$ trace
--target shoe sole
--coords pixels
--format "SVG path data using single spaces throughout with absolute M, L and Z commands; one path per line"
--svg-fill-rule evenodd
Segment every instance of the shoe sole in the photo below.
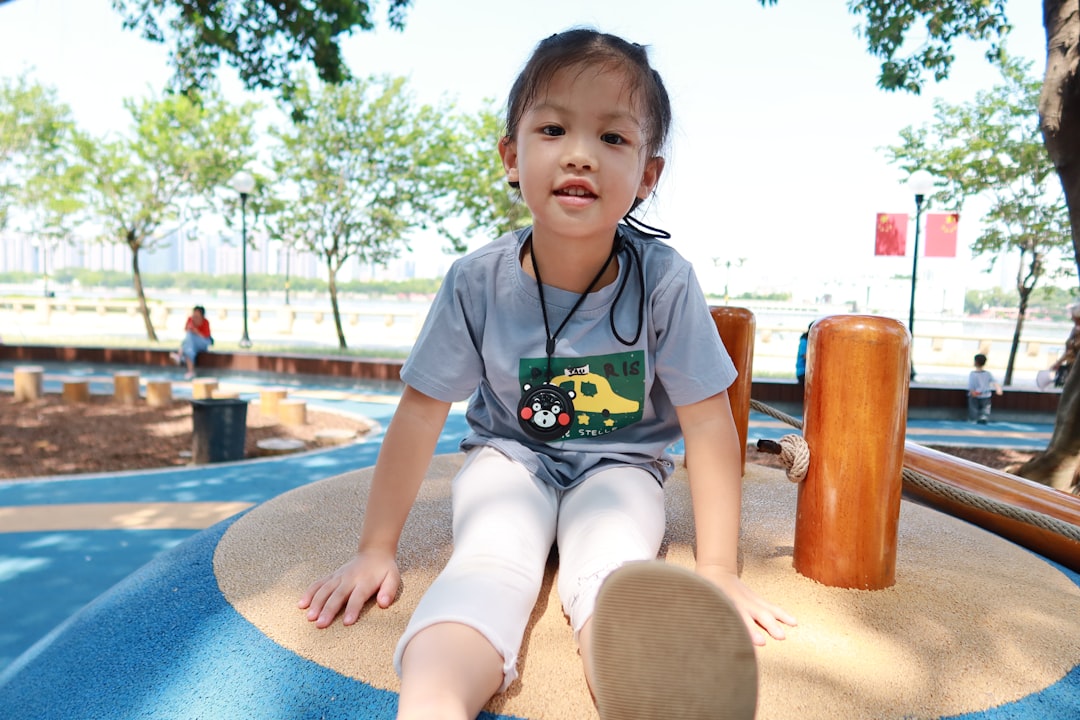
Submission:
M 753 720 L 757 697 L 757 670 L 754 647 L 742 618 L 724 594 L 710 582 L 688 570 L 659 561 L 630 563 L 611 573 L 600 589 L 592 621 L 593 687 L 600 720 Z

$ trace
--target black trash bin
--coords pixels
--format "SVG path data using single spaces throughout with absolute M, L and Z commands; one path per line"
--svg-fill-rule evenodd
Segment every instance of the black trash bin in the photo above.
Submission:
M 235 399 L 191 399 L 193 430 L 192 453 L 192 463 L 197 464 L 242 460 L 245 456 L 247 400 Z

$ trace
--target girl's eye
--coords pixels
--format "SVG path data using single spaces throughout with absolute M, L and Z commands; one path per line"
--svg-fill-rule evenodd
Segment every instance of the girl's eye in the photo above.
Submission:
M 606 133 L 601 136 L 602 142 L 609 144 L 618 145 L 623 144 L 625 141 L 621 136 L 615 133 Z
M 541 133 L 545 135 L 554 137 L 563 135 L 565 131 L 560 127 L 553 125 L 548 125 L 541 128 Z

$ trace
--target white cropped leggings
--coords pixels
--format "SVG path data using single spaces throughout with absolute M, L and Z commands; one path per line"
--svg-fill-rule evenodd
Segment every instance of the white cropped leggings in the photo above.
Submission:
M 417 633 L 437 623 L 460 623 L 478 630 L 502 656 L 504 677 L 500 693 L 517 677 L 516 662 L 526 626 L 537 599 L 552 543 L 557 541 L 559 552 L 558 592 L 575 637 L 591 616 L 600 585 L 609 573 L 628 561 L 656 559 L 665 529 L 664 491 L 653 475 L 643 469 L 625 466 L 599 471 L 571 490 L 558 490 L 531 475 L 523 466 L 490 447 L 473 449 L 452 484 L 454 550 L 447 564 L 420 601 L 394 653 L 394 667 L 400 677 L 404 648 Z

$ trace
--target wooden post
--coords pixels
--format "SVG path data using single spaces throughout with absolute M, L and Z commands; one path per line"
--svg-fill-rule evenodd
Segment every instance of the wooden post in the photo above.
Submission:
M 169 407 L 172 403 L 172 396 L 171 381 L 154 380 L 156 381 L 147 381 L 146 390 L 146 396 L 147 404 L 152 407 Z
M 130 405 L 137 405 L 140 398 L 140 380 L 138 371 L 122 371 L 114 373 L 114 399 L 121 404 Z
M 44 369 L 39 366 L 16 366 L 14 370 L 14 402 L 21 402 L 38 400 L 42 395 L 42 384 Z
M 278 402 L 278 416 L 281 423 L 285 425 L 303 425 L 307 423 L 306 414 L 306 402 L 302 400 L 292 399 L 285 399 Z
M 726 306 L 710 307 L 711 314 L 718 331 L 739 375 L 728 391 L 728 395 L 740 442 L 741 452 L 741 469 L 745 475 L 746 453 L 751 394 L 754 341 L 756 332 L 756 319 L 751 311 L 743 308 Z
M 63 381 L 62 400 L 65 404 L 70 404 L 85 403 L 89 401 L 89 385 L 87 380 L 80 380 L 78 381 Z
M 288 391 L 282 388 L 266 388 L 260 390 L 260 397 L 259 410 L 262 415 L 273 417 L 277 418 L 279 402 L 287 397 Z
M 191 382 L 192 399 L 212 399 L 213 395 L 213 391 L 217 389 L 218 385 L 216 379 L 206 378 L 194 378 Z
M 904 324 L 888 318 L 863 315 L 831 316 L 815 323 L 809 334 L 803 435 L 811 452 L 808 473 L 799 488 L 794 546 L 794 567 L 798 572 L 827 586 L 863 589 L 882 589 L 895 583 L 897 532 L 900 509 L 910 363 L 910 337 Z

